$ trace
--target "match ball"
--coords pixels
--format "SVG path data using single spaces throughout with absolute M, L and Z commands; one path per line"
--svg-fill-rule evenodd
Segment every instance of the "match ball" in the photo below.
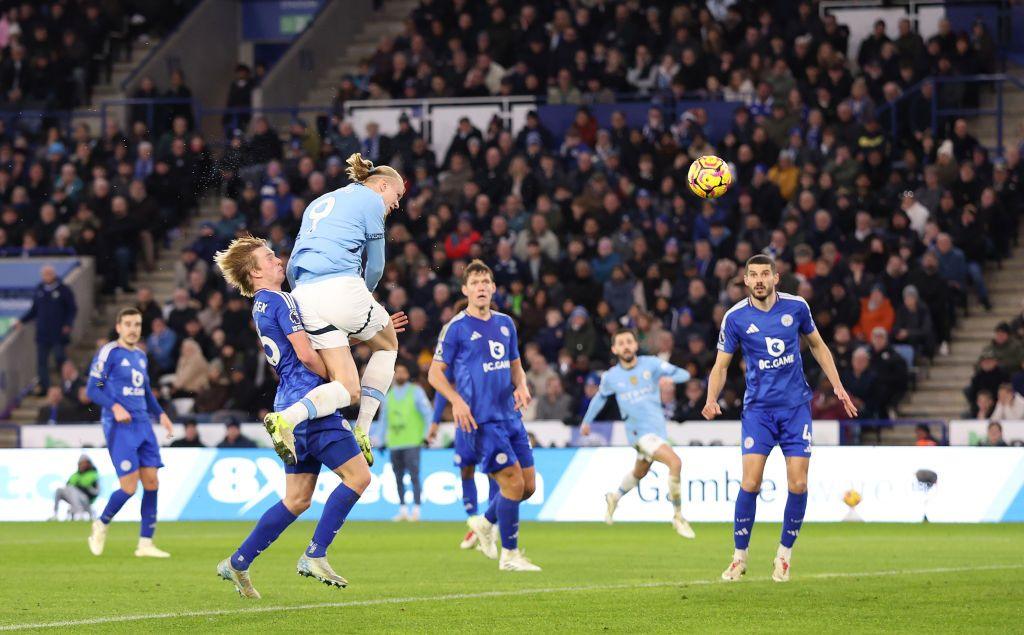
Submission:
M 704 199 L 713 199 L 721 196 L 728 190 L 734 179 L 727 163 L 717 156 L 707 155 L 697 158 L 690 166 L 687 177 L 689 187 L 694 194 Z
M 852 508 L 858 505 L 862 501 L 862 496 L 855 490 L 850 490 L 846 491 L 843 497 L 843 502 Z

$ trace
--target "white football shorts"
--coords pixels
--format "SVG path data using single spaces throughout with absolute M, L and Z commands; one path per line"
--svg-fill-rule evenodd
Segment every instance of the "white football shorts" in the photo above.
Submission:
M 388 324 L 390 317 L 382 305 L 375 300 L 367 288 L 363 279 L 349 276 L 337 276 L 298 285 L 291 293 L 297 302 L 303 324 L 313 348 L 317 350 L 349 346 L 349 337 L 364 341 L 370 339 Z

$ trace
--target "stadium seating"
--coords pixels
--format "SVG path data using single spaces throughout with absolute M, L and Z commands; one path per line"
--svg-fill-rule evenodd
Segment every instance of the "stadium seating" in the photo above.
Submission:
M 682 4 L 667 10 L 624 3 L 567 9 L 527 4 L 481 11 L 462 3 L 423 0 L 402 36 L 385 39 L 357 71 L 340 78 L 337 99 L 325 112 L 326 129 L 302 119 L 276 130 L 259 114 L 216 153 L 188 128 L 140 136 L 113 123 L 96 139 L 85 130 L 28 137 L 19 131 L 0 148 L 1 162 L 21 137 L 38 149 L 27 161 L 0 168 L 0 191 L 6 205 L 0 224 L 0 250 L 15 256 L 43 247 L 96 256 L 106 292 L 134 292 L 162 250 L 199 214 L 205 223 L 174 269 L 175 293 L 145 300 L 147 337 L 159 315 L 173 334 L 169 359 L 152 367 L 174 376 L 182 340 L 198 341 L 204 364 L 189 387 L 169 379 L 166 398 L 194 399 L 190 415 L 205 417 L 230 408 L 253 418 L 270 405 L 273 383 L 248 324 L 247 306 L 212 273 L 212 253 L 243 230 L 267 237 L 276 251 L 287 255 L 303 209 L 311 198 L 346 183 L 342 161 L 353 151 L 400 168 L 410 183 L 402 211 L 389 219 L 389 263 L 380 291 L 382 301 L 413 316 L 412 330 L 402 336 L 402 359 L 425 368 L 439 328 L 456 312 L 459 273 L 469 257 L 482 257 L 497 270 L 500 308 L 519 320 L 526 357 L 560 378 L 572 404 L 566 420 L 577 421 L 589 401 L 587 386 L 609 360 L 609 333 L 619 323 L 636 327 L 646 347 L 704 377 L 713 358 L 714 338 L 724 310 L 742 296 L 738 273 L 749 255 L 768 252 L 783 262 L 781 289 L 807 298 L 827 342 L 843 326 L 864 335 L 835 352 L 844 373 L 854 348 L 869 345 L 863 325 L 884 325 L 894 343 L 873 351 L 873 370 L 904 383 L 950 344 L 961 306 L 972 306 L 985 265 L 1013 257 L 1021 203 L 1018 186 L 1024 170 L 1015 147 L 993 161 L 964 121 L 945 121 L 936 129 L 908 125 L 892 136 L 882 114 L 895 107 L 908 122 L 923 98 L 909 90 L 928 74 L 991 71 L 991 37 L 982 29 L 958 34 L 946 23 L 926 41 L 913 30 L 852 43 L 847 28 L 803 3 L 786 18 L 744 5 L 696 11 Z M 482 130 L 466 122 L 437 156 L 419 140 L 421 131 L 406 121 L 395 135 L 368 134 L 335 117 L 348 102 L 366 98 L 524 95 L 547 102 L 524 129 L 507 129 L 501 120 Z M 723 199 L 705 204 L 686 193 L 684 175 L 692 158 L 715 153 L 733 164 L 737 183 Z M 917 339 L 875 314 L 883 301 L 898 315 L 908 283 L 917 289 L 930 337 Z M 942 98 L 949 108 L 971 104 L 972 95 L 945 91 Z M 743 394 L 737 367 L 723 398 L 732 403 Z M 552 121 L 553 104 L 569 104 L 571 124 Z M 709 118 L 722 104 L 731 108 L 725 120 Z

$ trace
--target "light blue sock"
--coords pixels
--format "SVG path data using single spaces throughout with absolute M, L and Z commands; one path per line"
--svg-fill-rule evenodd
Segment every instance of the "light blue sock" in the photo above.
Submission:
M 114 516 L 116 515 L 125 503 L 132 495 L 119 488 L 112 492 L 104 509 L 100 516 L 100 520 L 105 524 L 109 524 Z

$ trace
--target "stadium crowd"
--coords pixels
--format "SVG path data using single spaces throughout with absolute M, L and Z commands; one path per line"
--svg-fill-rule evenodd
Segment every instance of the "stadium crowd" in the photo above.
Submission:
M 696 379 L 662 397 L 672 419 L 697 419 L 724 310 L 743 297 L 742 264 L 755 253 L 776 257 L 783 291 L 805 297 L 864 418 L 888 418 L 912 381 L 910 366 L 949 350 L 950 333 L 971 292 L 988 308 L 982 270 L 1006 257 L 1016 238 L 1024 170 L 1017 146 L 993 162 L 962 119 L 930 127 L 930 90 L 940 90 L 943 105 L 969 106 L 977 95 L 948 85 L 915 87 L 923 77 L 989 71 L 996 60 L 992 40 L 981 24 L 957 34 L 946 20 L 926 42 L 904 21 L 893 35 L 883 25 L 861 43 L 850 42 L 847 29 L 806 1 L 785 13 L 759 3 L 714 3 L 710 9 L 654 2 L 539 5 L 422 0 L 399 38 L 385 39 L 356 75 L 343 77 L 327 130 L 297 119 L 281 132 L 257 115 L 246 131 L 233 132 L 216 158 L 182 112 L 159 137 L 137 124 L 125 133 L 115 121 L 97 139 L 82 125 L 66 140 L 54 130 L 35 140 L 18 131 L 0 138 L 0 248 L 17 255 L 41 246 L 97 256 L 106 290 L 132 291 L 135 269 L 152 267 L 155 251 L 190 217 L 202 195 L 218 196 L 219 216 L 179 258 L 173 298 L 154 298 L 146 287 L 136 290 L 152 372 L 180 416 L 218 417 L 231 410 L 249 419 L 271 405 L 274 380 L 263 361 L 245 300 L 225 287 L 212 269 L 213 253 L 243 231 L 266 237 L 276 252 L 287 256 L 304 208 L 316 196 L 346 184 L 342 162 L 352 151 L 400 169 L 409 182 L 402 210 L 388 219 L 388 265 L 378 293 L 388 309 L 408 312 L 410 327 L 401 337 L 401 360 L 415 375 L 429 364 L 439 328 L 457 312 L 461 272 L 470 258 L 481 257 L 495 270 L 499 308 L 517 319 L 536 402 L 531 416 L 579 421 L 610 358 L 609 335 L 623 323 L 638 329 L 643 349 L 688 369 Z M 483 131 L 464 118 L 443 157 L 435 155 L 407 117 L 390 137 L 373 124 L 356 131 L 339 109 L 349 99 L 528 94 L 579 107 L 570 130 L 558 139 L 533 112 L 522 130 L 507 130 L 497 118 Z M 689 194 L 684 176 L 692 158 L 715 153 L 732 163 L 736 184 L 725 197 L 707 203 Z M 994 349 L 1002 374 L 972 381 L 971 403 L 986 389 L 994 396 L 1021 367 L 1022 318 L 992 343 L 997 348 L 1011 342 L 1016 354 Z M 699 107 L 671 121 L 662 108 L 691 97 L 741 102 L 727 131 L 711 131 Z M 627 93 L 652 103 L 645 125 L 631 127 L 620 113 L 600 125 L 587 105 L 615 101 Z M 815 417 L 839 418 L 842 409 L 812 361 Z M 743 385 L 737 360 L 721 398 L 724 418 L 738 418 Z M 892 108 L 900 123 L 897 136 L 888 133 Z M 1024 380 L 1009 383 L 1019 399 Z M 617 416 L 612 402 L 602 418 Z M 979 375 L 993 363 L 982 358 Z

